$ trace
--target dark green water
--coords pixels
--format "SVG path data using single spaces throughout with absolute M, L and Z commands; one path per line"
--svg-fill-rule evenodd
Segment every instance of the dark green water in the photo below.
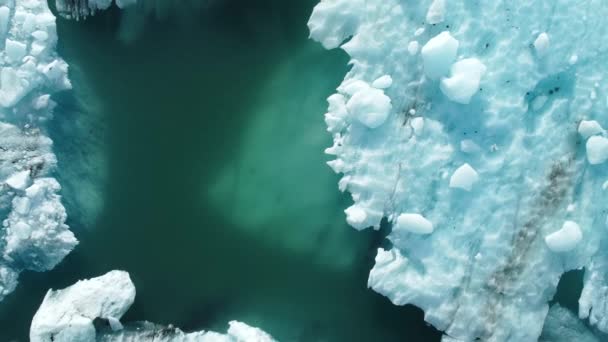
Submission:
M 307 38 L 306 22 L 316 0 L 303 1 L 260 0 L 256 1 L 225 1 L 211 8 L 160 21 L 150 19 L 143 34 L 127 44 L 117 39 L 120 13 L 111 10 L 85 22 L 58 21 L 61 54 L 70 65 L 75 90 L 54 96 L 59 104 L 51 132 L 61 169 L 59 174 L 71 226 L 82 243 L 57 269 L 47 273 L 23 273 L 18 290 L 0 305 L 0 341 L 27 341 L 29 324 L 47 289 L 65 287 L 82 278 L 97 276 L 115 268 L 129 271 L 137 289 L 136 302 L 122 321 L 147 320 L 180 326 L 186 330 L 205 329 L 225 330 L 229 320 L 236 319 L 261 328 L 283 341 L 434 341 L 440 336 L 424 324 L 422 312 L 412 307 L 397 307 L 367 288 L 367 276 L 383 234 L 379 232 L 357 232 L 344 224 L 343 210 L 350 200 L 337 191 L 337 177 L 325 164 L 323 149 L 331 144 L 323 122 L 325 100 L 345 75 L 347 58 L 341 51 L 328 52 Z

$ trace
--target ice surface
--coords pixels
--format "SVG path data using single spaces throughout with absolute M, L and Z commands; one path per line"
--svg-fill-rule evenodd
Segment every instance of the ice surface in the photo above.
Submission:
M 113 341 L 158 341 L 177 342 L 181 341 L 238 342 L 270 342 L 275 341 L 271 336 L 261 330 L 237 321 L 230 321 L 227 334 L 222 334 L 204 331 L 187 333 L 171 326 L 162 326 L 147 322 L 141 322 L 123 327 L 119 320 L 134 302 L 136 291 L 128 273 L 123 271 L 111 271 L 102 276 L 81 281 L 63 290 L 49 290 L 40 307 L 33 318 L 30 330 L 30 341 L 34 342 Z M 110 328 L 97 329 L 95 321 L 100 319 L 106 321 Z
M 0 179 L 0 213 L 3 223 L 0 233 L 0 301 L 15 288 L 19 272 L 24 270 L 45 271 L 55 267 L 78 243 L 66 224 L 66 213 L 59 196 L 60 186 L 56 180 L 50 177 L 56 166 L 56 159 L 51 149 L 53 143 L 45 134 L 46 122 L 52 117 L 54 104 L 50 98 L 51 93 L 70 88 L 70 83 L 67 77 L 67 64 L 56 55 L 55 48 L 57 38 L 55 20 L 45 1 L 30 0 L 26 1 L 0 1 L 0 39 L 2 46 L 0 57 Z
M 393 228 L 394 232 L 405 231 L 418 234 L 429 234 L 433 232 L 433 227 L 432 223 L 420 214 L 414 214 L 406 213 L 399 215 Z
M 542 335 L 540 337 L 539 341 L 544 342 L 570 342 L 574 341 L 579 342 L 598 342 L 600 341 L 588 327 L 574 314 L 567 309 L 556 304 L 550 308 L 544 324 Z
M 326 151 L 336 157 L 334 171 L 344 174 L 338 188 L 351 193 L 354 203 L 347 211 L 347 221 L 360 230 L 366 225 L 377 228 L 384 217 L 395 226 L 402 213 L 418 213 L 433 223 L 433 234 L 419 235 L 396 229 L 388 235 L 392 248 L 379 250 L 367 283 L 397 305 L 413 304 L 425 310 L 425 320 L 446 333 L 446 340 L 531 341 L 538 339 L 560 276 L 571 269 L 585 268 L 584 286 L 580 300 L 579 315 L 601 330 L 608 331 L 608 297 L 605 290 L 608 273 L 607 218 L 608 192 L 601 187 L 608 179 L 608 165 L 605 161 L 605 133 L 596 130 L 578 132 L 582 120 L 606 123 L 608 82 L 606 21 L 608 4 L 600 1 L 549 0 L 483 1 L 445 1 L 444 20 L 434 25 L 426 20 L 434 1 L 367 0 L 322 0 L 313 11 L 309 24 L 311 37 L 327 48 L 341 47 L 350 56 L 352 68 L 331 98 L 326 120 L 335 144 Z M 371 82 L 383 75 L 390 75 L 394 82 L 384 91 L 392 106 L 382 125 L 372 130 L 361 126 L 356 115 L 342 105 L 351 99 L 350 85 Z M 441 89 L 441 77 L 448 77 L 454 63 L 464 59 L 475 59 L 486 68 L 477 88 L 467 84 Z M 568 221 L 577 222 L 583 239 L 570 251 L 554 253 L 544 239 Z M 468 192 L 450 188 L 459 175 L 454 171 L 464 164 L 472 165 L 479 176 Z M 453 102 L 446 94 L 471 93 L 470 101 Z M 413 40 L 424 46 L 421 54 L 410 54 L 408 48 Z M 416 117 L 424 117 L 424 128 L 416 133 L 411 122 Z

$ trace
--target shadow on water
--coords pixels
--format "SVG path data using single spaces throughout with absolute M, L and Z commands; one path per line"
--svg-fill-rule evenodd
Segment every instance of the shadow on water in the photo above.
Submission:
M 236 154 L 241 142 L 241 133 L 254 118 L 250 111 L 258 99 L 258 90 L 279 63 L 290 56 L 290 52 L 308 44 L 318 51 L 302 68 L 324 67 L 337 86 L 346 71 L 346 57 L 339 51 L 325 52 L 316 44 L 307 40 L 306 20 L 316 1 L 297 1 L 262 0 L 258 1 L 227 1 L 200 13 L 190 13 L 198 19 L 179 24 L 172 20 L 150 23 L 143 34 L 128 45 L 116 40 L 119 12 L 112 10 L 84 22 L 58 21 L 61 54 L 100 100 L 99 116 L 89 120 L 103 120 L 105 127 L 100 135 L 108 166 L 108 187 L 102 187 L 104 204 L 92 227 L 79 217 L 77 196 L 79 179 L 63 179 L 69 221 L 81 243 L 55 270 L 45 273 L 24 273 L 17 291 L 0 305 L 0 340 L 26 340 L 31 319 L 48 288 L 62 288 L 80 279 L 99 275 L 113 269 L 128 270 L 137 288 L 136 300 L 124 321 L 147 320 L 166 324 L 171 323 L 189 330 L 205 328 L 225 331 L 228 320 L 236 319 L 263 328 L 282 341 L 429 341 L 439 340 L 439 334 L 424 323 L 422 311 L 411 307 L 398 307 L 367 288 L 367 276 L 377 249 L 382 243 L 387 230 L 358 232 L 342 225 L 334 229 L 349 229 L 345 245 L 355 243 L 369 246 L 368 250 L 360 250 L 356 266 L 337 270 L 311 261 L 306 254 L 291 253 L 256 235 L 238 228 L 201 199 L 197 189 L 212 182 L 221 166 Z M 52 133 L 61 168 L 69 168 L 75 152 L 70 129 L 80 129 L 78 125 L 66 125 Z M 294 95 L 314 90 L 320 104 L 314 120 L 322 121 L 325 99 L 332 89 L 314 89 L 314 84 L 299 84 L 293 79 Z M 68 115 L 60 117 L 61 111 L 81 111 L 91 115 L 86 109 L 74 109 L 71 97 L 66 94 L 55 97 L 59 104 L 56 121 L 76 119 Z M 346 196 L 336 198 L 336 211 L 342 211 L 349 203 Z

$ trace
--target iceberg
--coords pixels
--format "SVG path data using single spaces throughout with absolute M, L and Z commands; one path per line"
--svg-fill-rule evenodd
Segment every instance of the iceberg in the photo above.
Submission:
M 106 342 L 117 341 L 165 341 L 170 342 L 189 341 L 234 342 L 240 341 L 273 342 L 273 338 L 261 330 L 237 321 L 229 321 L 229 328 L 226 334 L 205 331 L 186 333 L 172 326 L 163 326 L 147 322 L 139 322 L 125 326 L 121 324 L 120 319 L 134 302 L 136 290 L 127 272 L 121 271 L 112 271 L 98 277 L 80 281 L 62 290 L 49 290 L 46 295 L 39 309 L 33 317 L 30 332 L 30 342 L 41 342 L 102 341 Z
M 70 88 L 71 84 L 67 77 L 67 64 L 57 56 L 55 49 L 57 38 L 55 20 L 45 1 L 5 1 L 0 3 L 0 115 L 0 214 L 3 218 L 0 234 L 0 301 L 16 288 L 19 273 L 24 270 L 45 271 L 52 269 L 76 246 L 77 240 L 65 223 L 66 213 L 59 195 L 60 185 L 52 176 L 58 162 L 52 150 L 52 141 L 47 136 L 45 130 L 48 121 L 52 119 L 54 104 L 50 97 L 52 93 Z
M 330 95 L 326 123 L 335 143 L 325 151 L 337 158 L 329 163 L 342 176 L 338 188 L 351 194 L 354 204 L 345 210 L 347 222 L 355 228 L 378 227 L 384 218 L 393 224 L 389 247 L 379 249 L 367 285 L 397 305 L 413 304 L 424 310 L 426 321 L 445 333 L 444 341 L 536 341 L 539 337 L 560 277 L 569 270 L 584 268 L 584 286 L 579 302 L 579 316 L 604 333 L 608 331 L 607 260 L 608 146 L 605 128 L 608 123 L 606 47 L 608 37 L 604 31 L 608 5 L 599 1 L 512 1 L 508 2 L 361 0 L 322 0 L 316 5 L 309 20 L 310 37 L 328 49 L 341 48 L 349 55 L 351 68 L 334 95 Z M 381 77 L 392 80 L 387 88 L 373 89 L 373 82 Z M 563 315 L 552 311 L 550 319 Z

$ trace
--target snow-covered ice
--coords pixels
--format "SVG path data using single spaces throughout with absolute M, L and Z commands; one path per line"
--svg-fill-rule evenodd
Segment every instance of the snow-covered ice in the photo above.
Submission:
M 140 322 L 124 325 L 119 321 L 134 302 L 136 291 L 128 273 L 123 271 L 110 271 L 104 275 L 94 278 L 80 281 L 62 290 L 49 290 L 46 295 L 40 307 L 33 318 L 30 330 L 30 342 L 36 342 L 113 341 L 125 342 L 130 341 L 155 341 L 164 342 L 197 341 L 220 342 L 270 342 L 275 341 L 270 335 L 257 328 L 252 327 L 237 321 L 230 321 L 228 332 L 224 334 L 206 331 L 186 333 L 172 326 L 162 326 L 147 322 Z M 93 322 L 98 319 L 105 320 L 108 324 L 108 329 L 97 329 Z
M 378 228 L 383 217 L 393 223 L 389 249 L 379 249 L 367 284 L 397 305 L 413 304 L 424 310 L 426 321 L 445 332 L 445 340 L 537 341 L 561 275 L 570 270 L 584 268 L 584 283 L 578 315 L 600 331 L 608 331 L 608 298 L 605 294 L 608 276 L 607 191 L 602 189 L 608 174 L 606 134 L 599 124 L 607 123 L 608 69 L 604 23 L 608 13 L 608 3 L 597 1 L 552 0 L 478 1 L 321 0 L 313 11 L 309 24 L 311 38 L 330 48 L 342 48 L 350 57 L 351 68 L 330 100 L 326 121 L 335 145 L 326 150 L 337 159 L 329 164 L 343 176 L 337 187 L 351 194 L 354 202 L 346 211 L 348 223 L 358 229 L 369 227 Z M 392 105 L 381 125 L 369 130 L 360 121 L 342 106 L 352 98 L 351 85 L 371 82 L 386 74 L 394 81 L 384 92 Z M 419 213 L 433 225 L 433 234 L 404 234 L 396 219 L 403 213 Z M 544 239 L 566 242 L 575 246 L 568 252 L 553 252 Z M 577 234 L 552 235 L 569 220 L 580 228 L 580 242 Z M 415 131 L 413 118 L 423 118 L 424 129 Z M 413 40 L 423 47 L 420 54 L 410 53 Z

